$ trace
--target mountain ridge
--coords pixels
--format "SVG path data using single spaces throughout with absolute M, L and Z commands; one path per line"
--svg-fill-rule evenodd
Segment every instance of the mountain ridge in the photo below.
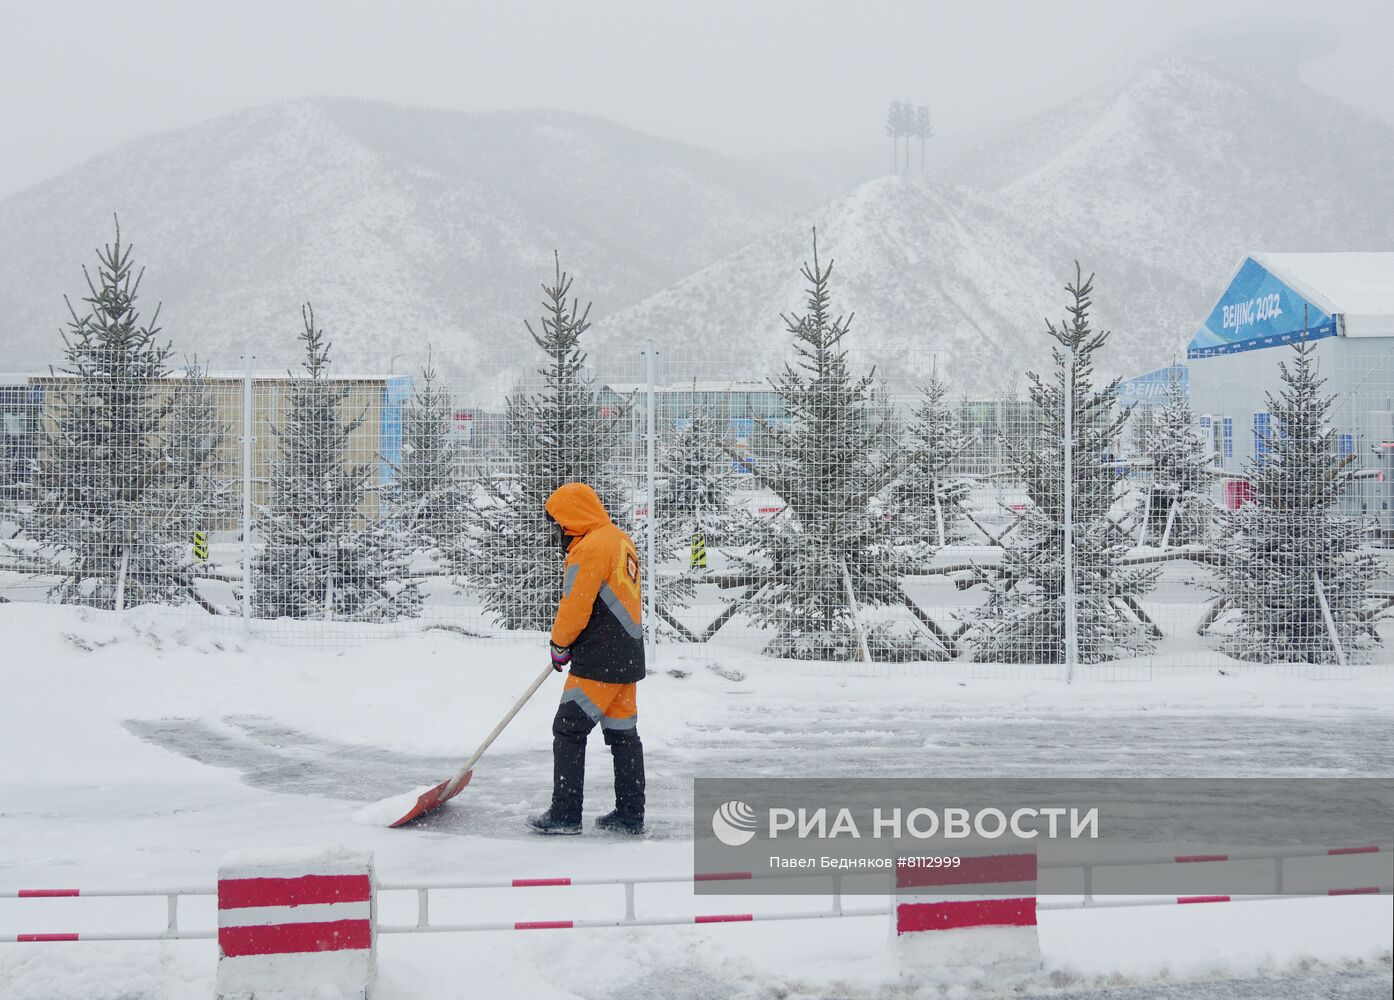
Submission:
M 584 115 L 558 111 L 456 112 L 348 98 L 319 98 L 265 105 L 126 144 L 0 202 L 0 327 L 9 366 L 58 360 L 64 293 L 77 294 L 94 246 L 110 239 L 113 208 L 147 273 L 143 290 L 146 315 L 158 299 L 176 351 L 230 368 L 248 342 L 261 368 L 295 365 L 300 302 L 312 301 L 344 367 L 411 370 L 430 353 L 445 374 L 531 369 L 523 320 L 537 315 L 556 247 L 582 301 L 595 301 L 595 327 L 585 345 L 597 366 L 639 367 L 641 342 L 655 336 L 668 359 L 711 373 L 777 366 L 790 355 L 780 313 L 803 308 L 802 265 L 816 224 L 823 253 L 835 259 L 834 306 L 856 314 L 850 341 L 858 356 L 887 370 L 942 371 L 974 390 L 1010 391 L 1023 369 L 1047 362 L 1044 317 L 1059 317 L 1075 259 L 1097 274 L 1095 323 L 1116 332 L 1105 362 L 1119 375 L 1159 366 L 1177 356 L 1236 260 L 1250 250 L 1394 248 L 1394 197 L 1385 166 L 1394 160 L 1394 127 L 1302 85 L 1170 58 L 1010 128 L 927 178 L 886 175 L 824 200 L 843 167 L 743 161 Z
M 48 363 L 59 355 L 64 293 L 76 294 L 95 245 L 111 240 L 113 211 L 147 271 L 143 287 L 147 315 L 162 300 L 164 323 L 179 352 L 234 363 L 245 340 L 267 364 L 294 364 L 300 302 L 313 301 L 343 364 L 363 367 L 398 353 L 424 360 L 428 343 L 441 366 L 462 370 L 512 352 L 524 319 L 539 309 L 538 283 L 551 277 L 553 247 L 577 278 L 576 293 L 597 302 L 597 315 L 639 299 L 759 235 L 765 228 L 820 199 L 777 171 L 571 112 L 443 112 L 348 98 L 320 98 L 266 105 L 127 143 L 0 202 L 0 302 L 0 332 L 11 360 Z
M 1165 58 L 1123 83 L 1107 85 L 1015 127 L 962 158 L 937 182 L 893 177 L 870 182 L 706 269 L 596 324 L 600 340 L 621 343 L 641 328 L 665 329 L 672 351 L 701 339 L 691 317 L 700 315 L 705 328 L 728 331 L 724 341 L 704 347 L 709 357 L 740 353 L 742 364 L 765 364 L 789 354 L 777 314 L 801 303 L 796 271 L 808 254 L 808 231 L 816 224 L 824 251 L 848 262 L 841 285 L 834 276 L 834 304 L 882 333 L 864 334 L 857 352 L 870 362 L 941 369 L 974 391 L 1008 391 L 1023 367 L 1039 369 L 1049 358 L 1043 318 L 1062 315 L 1074 261 L 1096 274 L 1094 325 L 1114 331 L 1103 360 L 1110 374 L 1135 374 L 1183 356 L 1185 345 L 1237 260 L 1253 249 L 1383 250 L 1394 246 L 1394 199 L 1386 168 L 1394 159 L 1394 128 L 1302 85 L 1211 65 Z M 891 183 L 928 192 L 896 201 Z M 882 237 L 894 231 L 903 244 L 891 247 Z

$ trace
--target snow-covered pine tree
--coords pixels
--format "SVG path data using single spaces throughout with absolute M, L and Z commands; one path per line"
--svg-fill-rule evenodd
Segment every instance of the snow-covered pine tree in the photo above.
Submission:
M 902 437 L 909 464 L 893 486 L 892 495 L 904 545 L 915 559 L 926 562 L 938 547 L 962 540 L 966 534 L 965 508 L 970 491 L 968 482 L 952 475 L 953 466 L 969 444 L 959 425 L 959 416 L 948 402 L 948 384 L 935 374 L 924 384 L 917 407 L 908 416 Z
M 547 367 L 538 370 L 543 380 L 540 392 L 514 391 L 505 404 L 505 449 L 514 472 L 479 483 L 479 500 L 471 510 L 473 543 L 463 557 L 468 586 L 483 597 L 485 606 L 507 630 L 544 630 L 549 628 L 561 593 L 561 552 L 553 543 L 544 508 L 547 497 L 563 483 L 578 481 L 593 486 L 615 523 L 628 527 L 629 494 L 615 464 L 625 422 L 623 412 L 602 412 L 597 394 L 585 372 L 585 356 L 579 340 L 589 327 L 589 303 L 581 310 L 578 298 L 571 297 L 572 276 L 560 269 L 559 257 L 554 253 L 554 281 L 543 285 L 544 308 L 539 331 L 524 321 L 529 334 L 548 359 Z
M 192 361 L 172 393 L 164 452 L 168 471 L 164 497 L 160 502 L 169 510 L 178 535 L 189 546 L 195 530 L 212 531 L 235 516 L 240 501 L 234 480 L 222 474 L 217 464 L 229 430 L 220 418 L 216 400 L 205 369 Z
M 461 475 L 459 449 L 451 436 L 452 402 L 429 361 L 421 371 L 421 379 L 402 414 L 402 442 L 400 462 L 393 467 L 393 483 L 384 495 L 384 519 L 392 528 L 405 534 L 407 542 L 413 549 L 434 551 L 448 569 L 452 569 L 458 553 L 467 542 L 472 489 Z
M 1152 415 L 1144 445 L 1144 455 L 1150 462 L 1149 479 L 1150 499 L 1145 496 L 1142 502 L 1147 512 L 1144 539 L 1147 545 L 1187 545 L 1206 541 L 1216 509 L 1209 495 L 1215 480 L 1211 472 L 1213 464 L 1205 443 L 1195 429 L 1194 418 L 1185 387 L 1181 383 L 1178 370 L 1173 366 L 1161 406 L 1151 408 Z
M 920 140 L 920 168 L 922 176 L 925 171 L 925 141 L 935 135 L 930 111 L 928 106 L 920 105 L 915 108 L 914 115 L 914 136 Z
M 1363 551 L 1364 531 L 1359 518 L 1340 514 L 1336 508 L 1349 482 L 1352 455 L 1338 455 L 1328 417 L 1334 401 L 1322 388 L 1312 345 L 1304 340 L 1293 344 L 1292 364 L 1280 363 L 1282 390 L 1267 395 L 1273 430 L 1266 438 L 1266 454 L 1249 459 L 1245 475 L 1253 489 L 1253 501 L 1223 515 L 1225 560 L 1218 566 L 1218 593 L 1239 616 L 1234 634 L 1226 642 L 1227 651 L 1239 658 L 1264 662 L 1333 662 L 1337 658 L 1318 598 L 1316 581 L 1319 577 L 1342 650 L 1352 659 L 1379 639 L 1371 623 L 1361 613 L 1378 570 L 1373 556 Z
M 723 433 L 722 423 L 709 409 L 697 408 L 664 444 L 657 462 L 657 508 L 660 513 L 660 535 L 674 548 L 689 548 L 694 538 L 701 536 L 705 545 L 721 545 L 734 543 L 744 523 L 734 508 L 733 493 L 739 480 L 728 449 L 728 434 Z
M 893 172 L 899 174 L 899 138 L 904 135 L 905 119 L 902 102 L 896 98 L 889 102 L 884 129 L 886 135 L 893 139 Z
M 34 477 L 34 500 L 22 519 L 22 537 L 38 546 L 28 554 L 37 566 L 61 578 L 49 594 L 56 601 L 116 610 L 144 603 L 178 603 L 196 598 L 191 570 L 184 557 L 189 539 L 181 538 L 178 517 L 163 502 L 170 472 L 161 456 L 170 408 L 157 383 L 168 376 L 169 345 L 158 342 L 158 306 L 148 323 L 142 323 L 136 304 L 142 272 L 136 271 L 130 244 L 121 244 L 118 219 L 114 241 L 99 250 L 96 277 L 83 267 L 88 290 L 83 315 L 68 301 L 70 320 L 63 336 L 65 360 L 44 388 L 52 399 L 48 424 Z
M 745 608 L 754 621 L 775 630 L 766 653 L 794 659 L 852 659 L 859 656 L 859 629 L 874 659 L 943 658 L 945 652 L 918 629 L 895 631 L 889 623 L 871 624 L 864 616 L 865 609 L 905 603 L 900 581 L 914 567 L 895 545 L 895 520 L 887 515 L 891 491 L 903 465 L 900 456 L 886 449 L 888 408 L 872 398 L 873 374 L 852 375 L 845 339 L 852 318 L 832 316 L 830 281 L 833 264 L 819 261 L 815 229 L 812 264 L 805 263 L 801 272 L 808 285 L 807 312 L 782 318 L 794 342 L 796 361 L 772 382 L 787 412 L 787 422 L 758 421 L 753 466 L 759 482 L 783 500 L 782 513 L 751 525 L 752 554 L 737 560 L 759 590 Z
M 1065 663 L 1064 481 L 1068 473 L 1073 484 L 1073 528 L 1079 663 L 1094 663 L 1147 650 L 1155 638 L 1141 620 L 1138 599 L 1154 585 L 1156 572 L 1129 567 L 1122 562 L 1131 542 L 1108 516 L 1120 492 L 1119 477 L 1106 459 L 1128 418 L 1128 410 L 1117 406 L 1119 380 L 1094 387 L 1094 357 L 1106 343 L 1110 333 L 1091 329 L 1089 317 L 1094 276 L 1085 279 L 1076 263 L 1076 280 L 1065 287 L 1070 296 L 1069 319 L 1045 328 L 1051 338 L 1054 373 L 1048 382 L 1036 373 L 1028 373 L 1031 422 L 1022 433 L 1002 436 L 1007 466 L 1025 487 L 1029 503 L 1003 554 L 1000 579 L 988 582 L 988 601 L 971 619 L 970 635 L 978 661 L 1045 663 Z M 1065 468 L 1065 404 L 1073 386 L 1073 469 Z
M 1135 404 L 1132 410 L 1128 429 L 1130 434 L 1132 451 L 1136 454 L 1146 456 L 1151 441 L 1155 432 L 1156 420 L 1156 405 Z
M 697 408 L 661 443 L 657 458 L 655 517 L 657 533 L 655 541 L 660 566 L 650 577 L 657 587 L 654 603 L 664 627 L 660 634 L 697 642 L 698 634 L 680 621 L 680 611 L 694 600 L 696 583 L 712 568 L 713 548 L 742 545 L 746 520 L 737 512 L 732 494 L 738 480 L 728 448 L 728 435 L 722 433 L 723 423 L 709 409 Z
M 373 464 L 350 462 L 350 436 L 362 425 L 363 414 L 344 420 L 339 410 L 351 391 L 347 385 L 333 383 L 328 374 L 330 344 L 315 324 L 311 306 L 302 307 L 305 376 L 293 378 L 282 422 L 271 427 L 276 449 L 271 464 L 268 504 L 259 512 L 258 529 L 263 543 L 253 565 L 254 613 L 263 618 L 378 620 L 411 616 L 419 612 L 420 594 L 417 585 L 407 579 L 410 553 L 389 526 L 369 521 L 363 511 Z

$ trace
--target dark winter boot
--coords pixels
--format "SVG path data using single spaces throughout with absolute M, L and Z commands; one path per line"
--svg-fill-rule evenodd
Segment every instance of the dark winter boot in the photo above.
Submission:
M 606 729 L 603 734 L 612 751 L 614 767 L 615 809 L 596 825 L 603 829 L 623 829 L 627 832 L 643 832 L 645 810 L 645 773 L 642 743 L 636 728 L 626 729 Z M 612 826 L 602 825 L 608 820 Z
M 598 830 L 607 832 L 634 835 L 640 835 L 646 832 L 643 817 L 635 819 L 624 816 L 618 810 L 614 810 L 597 819 L 595 825 Z
M 554 811 L 550 809 L 543 813 L 529 816 L 526 824 L 535 832 L 548 835 L 576 835 L 581 833 L 581 823 L 577 822 L 567 822 L 556 817 Z

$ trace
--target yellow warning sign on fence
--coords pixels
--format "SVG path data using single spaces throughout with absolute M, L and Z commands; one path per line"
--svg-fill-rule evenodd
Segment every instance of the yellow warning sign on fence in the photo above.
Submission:
M 209 552 L 208 548 L 207 535 L 205 531 L 197 530 L 193 532 L 193 555 L 195 559 L 201 562 L 207 561 Z
M 695 568 L 707 569 L 708 565 L 706 549 L 704 537 L 701 533 L 696 533 L 692 536 L 691 551 L 691 566 Z

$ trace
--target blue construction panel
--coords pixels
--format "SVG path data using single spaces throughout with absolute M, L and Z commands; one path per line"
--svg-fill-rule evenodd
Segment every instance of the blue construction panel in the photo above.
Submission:
M 400 465 L 402 456 L 403 409 L 413 390 L 413 380 L 411 376 L 397 376 L 386 379 L 383 392 L 379 450 L 380 460 L 380 482 L 385 485 L 393 483 L 395 479 L 394 468 Z

